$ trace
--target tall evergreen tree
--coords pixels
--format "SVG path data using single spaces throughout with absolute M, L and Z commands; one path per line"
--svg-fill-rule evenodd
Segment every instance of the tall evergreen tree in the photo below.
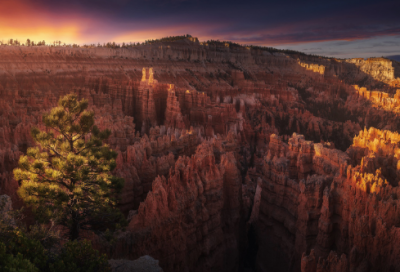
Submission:
M 32 208 L 40 221 L 47 221 L 52 218 L 56 223 L 66 226 L 69 230 L 70 239 L 74 240 L 78 238 L 80 229 L 104 230 L 112 226 L 116 221 L 121 219 L 122 215 L 116 207 L 117 196 L 123 186 L 124 180 L 109 174 L 116 166 L 117 153 L 111 150 L 108 145 L 102 143 L 112 134 L 109 129 L 101 131 L 94 124 L 94 113 L 86 110 L 89 103 L 85 100 L 78 101 L 77 95 L 70 94 L 60 98 L 57 106 L 48 113 L 43 115 L 43 122 L 46 126 L 46 131 L 41 131 L 37 128 L 33 128 L 31 134 L 37 145 L 28 149 L 26 155 L 20 157 L 18 168 L 14 169 L 14 175 L 21 185 L 18 191 L 19 196 Z

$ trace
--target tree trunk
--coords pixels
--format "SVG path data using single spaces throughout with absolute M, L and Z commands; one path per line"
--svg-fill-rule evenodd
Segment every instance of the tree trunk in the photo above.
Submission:
M 75 240 L 79 238 L 79 236 L 80 226 L 78 216 L 79 216 L 78 212 L 73 211 L 72 214 L 72 225 L 70 229 L 70 238 L 71 240 Z

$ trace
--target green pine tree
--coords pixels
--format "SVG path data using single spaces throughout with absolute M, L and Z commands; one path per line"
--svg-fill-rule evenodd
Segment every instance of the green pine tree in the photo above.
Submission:
M 69 230 L 70 239 L 74 240 L 78 238 L 80 229 L 104 230 L 114 225 L 118 220 L 122 220 L 122 215 L 116 207 L 117 197 L 123 186 L 124 180 L 109 174 L 116 166 L 117 153 L 103 143 L 111 134 L 110 130 L 100 131 L 94 124 L 94 113 L 86 110 L 89 103 L 85 100 L 78 101 L 77 95 L 70 94 L 60 98 L 57 106 L 48 113 L 43 115 L 43 122 L 46 127 L 46 131 L 41 131 L 37 128 L 32 129 L 31 134 L 37 145 L 27 150 L 27 154 L 19 158 L 19 167 L 14 170 L 14 176 L 20 182 L 19 195 L 27 205 L 32 207 L 39 220 L 45 222 L 51 219 L 57 223 L 66 226 Z

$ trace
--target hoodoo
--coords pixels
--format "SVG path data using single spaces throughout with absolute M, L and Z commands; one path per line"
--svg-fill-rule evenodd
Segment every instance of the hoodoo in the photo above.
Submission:
M 95 113 L 95 124 L 101 129 L 110 128 L 111 134 L 106 143 L 119 154 L 113 175 L 124 178 L 125 182 L 118 205 L 128 222 L 127 227 L 114 233 L 112 242 L 104 243 L 104 237 L 95 233 L 86 234 L 97 249 L 112 259 L 137 259 L 146 254 L 157 260 L 163 271 L 279 271 L 307 272 L 328 271 L 400 271 L 400 152 L 398 147 L 400 126 L 399 65 L 386 59 L 357 59 L 341 60 L 273 50 L 269 48 L 245 47 L 230 43 L 214 42 L 200 43 L 194 37 L 174 41 L 161 41 L 127 48 L 33 47 L 1 46 L 0 52 L 0 195 L 7 194 L 16 208 L 23 205 L 17 194 L 18 184 L 12 174 L 20 156 L 35 145 L 29 133 L 32 127 L 45 128 L 41 115 L 57 104 L 59 98 L 71 92 L 88 101 L 88 108 Z M 112 261 L 114 266 L 121 261 Z

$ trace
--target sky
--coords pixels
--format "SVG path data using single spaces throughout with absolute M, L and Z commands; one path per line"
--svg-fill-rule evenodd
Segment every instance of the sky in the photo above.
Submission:
M 57 40 L 70 44 L 85 44 L 111 42 L 142 42 L 146 40 L 176 35 L 190 34 L 203 42 L 210 39 L 296 50 L 308 53 L 341 58 L 360 57 L 400 56 L 400 1 L 354 0 L 317 1 L 281 0 L 270 1 L 202 0 L 81 0 L 0 0 L 0 40 L 17 39 L 23 42 L 28 38 L 35 41 L 44 40 L 48 43 Z

